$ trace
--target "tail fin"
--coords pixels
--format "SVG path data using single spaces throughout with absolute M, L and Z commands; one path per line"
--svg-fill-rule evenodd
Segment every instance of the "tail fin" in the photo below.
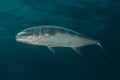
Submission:
M 96 44 L 100 47 L 101 47 L 105 54 L 110 58 L 111 58 L 110 54 L 108 54 L 108 53 L 101 44 L 100 42 Z

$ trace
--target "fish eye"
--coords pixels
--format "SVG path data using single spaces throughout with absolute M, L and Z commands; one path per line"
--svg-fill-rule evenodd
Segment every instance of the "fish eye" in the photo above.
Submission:
M 30 29 L 27 29 L 26 32 L 30 32 Z

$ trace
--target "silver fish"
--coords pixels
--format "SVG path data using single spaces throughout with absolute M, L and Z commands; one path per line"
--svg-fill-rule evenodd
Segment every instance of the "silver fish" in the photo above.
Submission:
M 95 44 L 99 46 L 103 49 L 104 49 L 100 43 L 100 41 L 91 39 L 92 38 L 89 38 L 84 35 L 69 29 L 58 26 L 53 26 L 47 25 L 45 26 L 40 26 L 32 27 L 25 29 L 22 31 L 18 33 L 17 33 L 16 37 L 16 41 L 24 43 L 36 45 L 47 46 L 50 50 L 51 51 L 54 53 L 55 51 L 54 52 L 53 47 L 67 47 L 71 48 L 75 51 L 81 55 L 82 55 L 78 49 L 78 48 L 89 45 Z

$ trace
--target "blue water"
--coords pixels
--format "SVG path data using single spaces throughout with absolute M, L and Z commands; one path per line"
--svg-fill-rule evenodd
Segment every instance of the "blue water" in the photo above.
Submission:
M 119 29 L 120 23 L 119 25 L 120 13 L 120 4 L 119 0 L 1 0 L 0 3 L 0 80 L 112 80 L 113 78 L 113 72 L 116 77 L 116 79 L 113 80 L 117 80 L 117 75 L 119 76 L 119 70 L 116 68 L 119 68 L 119 65 L 116 65 L 113 67 L 112 59 L 113 53 L 117 58 L 115 59 L 119 59 L 119 55 L 116 53 L 119 53 L 118 46 L 120 38 L 118 37 L 120 28 Z M 51 25 L 62 26 L 73 30 L 88 36 L 95 39 L 100 40 L 102 45 L 111 57 L 108 57 L 100 47 L 96 45 L 87 46 L 80 49 L 81 53 L 85 55 L 81 56 L 75 52 L 71 49 L 67 48 L 55 48 L 56 53 L 54 54 L 49 51 L 47 47 L 35 46 L 22 43 L 16 42 L 15 37 L 16 34 L 20 31 L 26 28 L 34 26 L 38 26 L 41 25 Z M 114 67 L 117 71 L 113 71 Z M 119 61 L 115 62 L 119 64 Z

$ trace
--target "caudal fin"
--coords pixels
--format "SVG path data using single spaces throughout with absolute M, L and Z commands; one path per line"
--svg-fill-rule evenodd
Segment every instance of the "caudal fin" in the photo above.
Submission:
M 108 53 L 104 48 L 101 43 L 97 43 L 98 46 L 101 47 L 105 54 L 110 58 L 111 57 L 109 53 L 108 55 Z

